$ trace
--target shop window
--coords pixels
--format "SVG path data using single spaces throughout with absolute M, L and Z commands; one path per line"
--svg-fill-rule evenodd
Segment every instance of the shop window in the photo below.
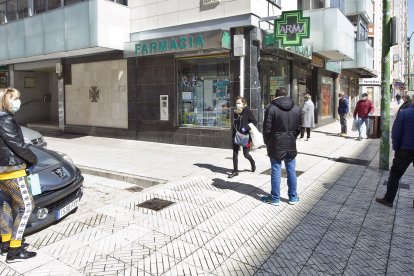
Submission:
M 332 109 L 333 105 L 333 97 L 334 83 L 333 78 L 326 77 L 322 77 L 321 90 L 322 90 L 320 102 L 320 106 L 323 107 L 319 109 L 319 115 L 323 117 L 332 117 L 333 115 Z
M 262 79 L 263 95 L 262 102 L 263 108 L 268 105 L 275 96 L 276 89 L 279 87 L 283 87 L 290 91 L 290 62 L 287 60 L 280 60 L 275 57 L 266 57 L 262 59 L 263 61 L 261 66 L 262 68 Z
M 7 23 L 6 10 L 6 2 L 0 2 L 0 24 L 4 24 Z
M 7 22 L 9 22 L 14 21 L 18 19 L 17 16 L 17 7 L 18 3 L 17 0 L 9 0 L 7 1 L 6 2 L 6 12 Z
M 298 5 L 297 5 L 299 10 L 309 10 L 311 9 L 310 4 L 310 0 L 298 0 Z
M 59 0 L 48 0 L 48 10 L 51 10 L 61 7 L 61 1 Z
M 312 70 L 309 68 L 296 65 L 294 65 L 293 74 L 293 87 L 297 89 L 292 89 L 292 94 L 291 96 L 295 103 L 296 104 L 300 107 L 302 107 L 304 103 L 304 95 L 307 94 L 311 94 L 313 102 L 316 96 L 313 92 L 312 87 Z
M 312 9 L 319 9 L 324 8 L 325 1 L 323 0 L 313 0 L 312 3 L 313 1 Z
M 231 124 L 230 95 L 229 84 L 229 56 L 218 56 L 216 57 L 198 57 L 177 59 L 177 64 L 178 118 L 178 126 L 184 126 L 215 127 L 229 128 Z
M 47 0 L 34 0 L 34 13 L 37 14 L 44 12 L 47 10 L 46 1 Z

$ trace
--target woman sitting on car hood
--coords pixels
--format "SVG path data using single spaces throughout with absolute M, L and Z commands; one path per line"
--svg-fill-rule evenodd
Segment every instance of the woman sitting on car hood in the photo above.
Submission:
M 37 162 L 37 157 L 28 147 L 24 142 L 23 136 L 19 126 L 14 119 L 14 115 L 19 109 L 21 104 L 20 99 L 20 92 L 13 88 L 5 88 L 0 92 L 3 96 L 0 95 L 0 187 L 1 191 L 11 202 L 4 201 L 0 207 L 0 226 L 2 242 L 1 245 L 1 254 L 7 253 L 6 262 L 10 263 L 17 260 L 26 259 L 36 256 L 36 253 L 27 251 L 22 245 L 23 234 L 34 206 L 34 201 L 27 184 L 27 178 L 26 169 Z M 12 213 L 16 214 L 13 217 Z

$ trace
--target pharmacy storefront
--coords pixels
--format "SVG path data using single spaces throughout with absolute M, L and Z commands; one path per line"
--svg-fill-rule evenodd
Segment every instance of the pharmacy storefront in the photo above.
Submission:
M 230 76 L 230 31 L 216 30 L 204 32 L 187 34 L 126 43 L 124 55 L 128 62 L 128 116 L 130 133 L 135 135 L 135 139 L 178 144 L 217 147 L 227 147 L 230 140 L 231 113 L 232 85 L 232 80 Z

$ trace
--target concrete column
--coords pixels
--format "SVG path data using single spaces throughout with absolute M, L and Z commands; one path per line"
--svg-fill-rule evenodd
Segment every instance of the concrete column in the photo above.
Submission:
M 240 27 L 231 29 L 231 35 L 238 34 L 243 34 L 245 39 L 245 45 L 246 53 L 244 59 L 244 80 L 241 78 L 244 83 L 243 95 L 247 100 L 251 109 L 259 124 L 259 129 L 261 129 L 263 119 L 261 103 L 261 90 L 258 66 L 258 59 L 260 52 L 259 46 L 260 34 L 260 30 L 254 27 Z M 240 57 L 232 57 L 230 63 L 231 86 L 233 99 L 241 94 L 239 90 L 240 88 L 239 78 L 240 66 Z

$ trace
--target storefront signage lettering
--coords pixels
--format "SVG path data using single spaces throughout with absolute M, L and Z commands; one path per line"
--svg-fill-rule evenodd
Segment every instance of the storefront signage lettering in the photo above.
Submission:
M 301 9 L 296 11 L 288 11 L 282 12 L 281 18 L 274 20 L 274 36 L 278 39 L 280 39 L 283 46 L 302 46 L 302 39 L 309 38 L 310 34 L 310 17 L 303 17 L 303 12 Z
M 362 85 L 381 85 L 381 80 L 377 79 L 359 79 L 359 84 Z
M 204 40 L 201 34 L 194 36 L 188 35 L 190 36 L 175 37 L 171 37 L 173 38 L 151 41 L 145 41 L 135 44 L 135 56 L 141 56 L 151 54 L 161 53 L 168 52 L 175 52 L 189 48 L 189 49 L 193 49 L 204 48 Z
M 215 30 L 206 32 L 159 38 L 155 39 L 138 41 L 125 43 L 124 57 L 132 57 L 154 55 L 173 53 L 194 51 L 210 49 L 230 49 L 230 35 L 228 31 L 222 30 Z

